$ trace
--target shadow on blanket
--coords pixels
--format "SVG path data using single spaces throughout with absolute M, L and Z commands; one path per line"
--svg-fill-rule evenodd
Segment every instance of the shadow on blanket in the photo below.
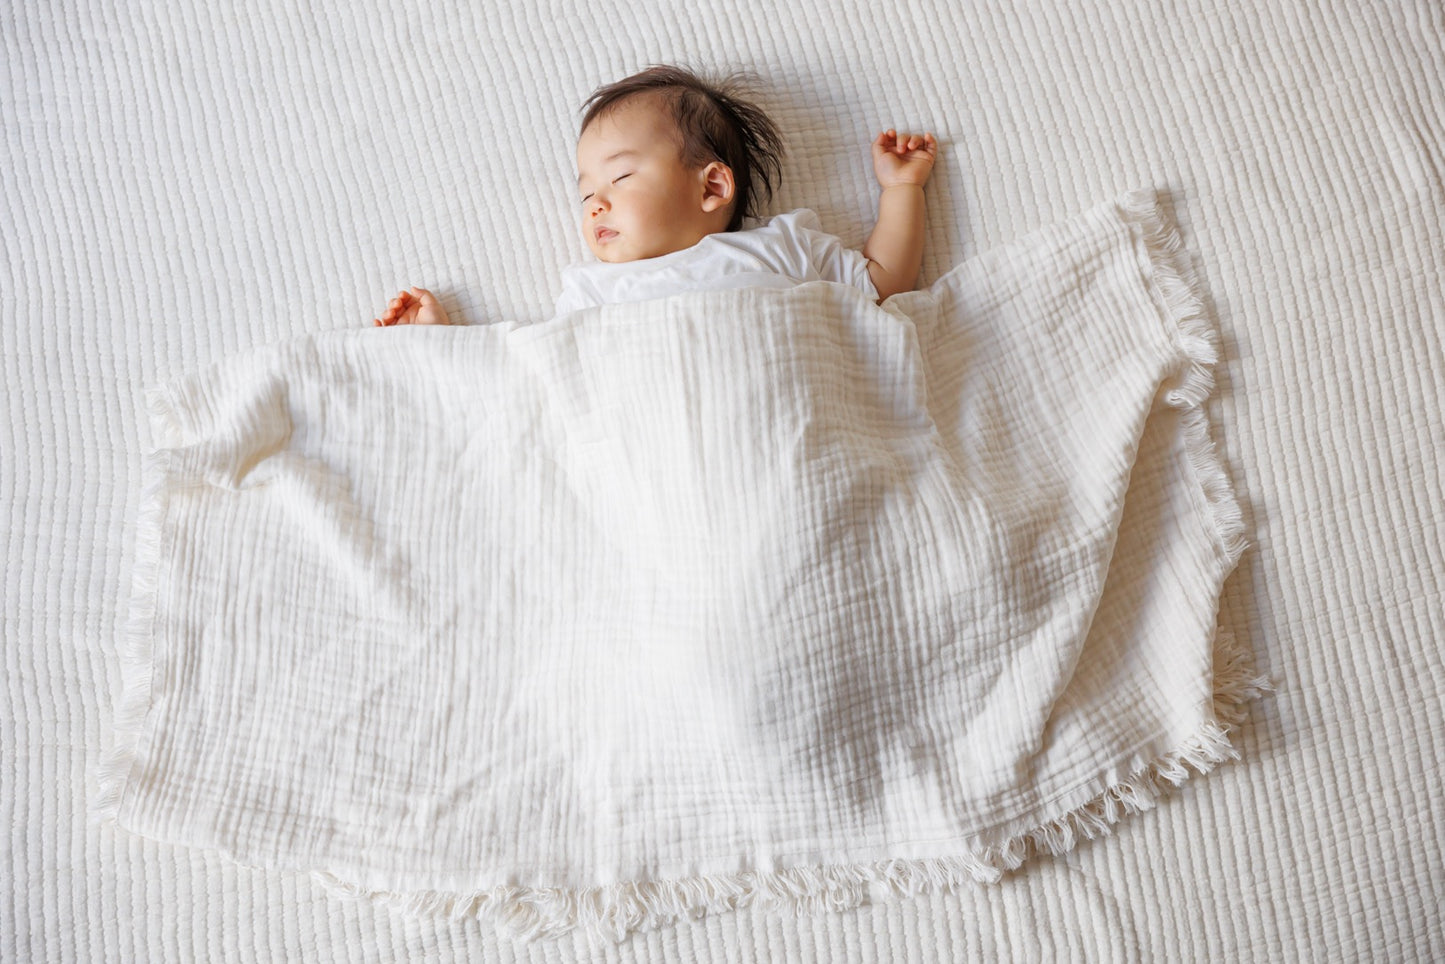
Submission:
M 1135 192 L 961 264 L 929 287 L 876 304 L 842 284 L 696 293 L 571 313 L 536 325 L 330 332 L 251 352 L 151 390 L 156 449 L 149 455 L 114 749 L 103 764 L 97 811 L 138 835 L 222 851 L 249 865 L 315 873 L 337 889 L 394 901 L 411 912 L 485 916 L 522 939 L 574 929 L 613 939 L 686 915 L 772 901 L 803 909 L 853 906 L 868 897 L 997 878 L 1035 852 L 1061 852 L 1151 804 L 1162 788 L 1235 756 L 1226 735 L 1261 686 L 1215 623 L 1220 588 L 1244 548 L 1242 522 L 1206 428 L 1216 342 L 1151 192 Z

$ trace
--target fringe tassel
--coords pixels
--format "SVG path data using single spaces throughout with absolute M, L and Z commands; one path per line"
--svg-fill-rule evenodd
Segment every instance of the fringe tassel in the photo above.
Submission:
M 1184 260 L 1182 240 L 1175 227 L 1166 219 L 1154 190 L 1127 191 L 1115 204 L 1121 219 L 1143 237 L 1143 271 L 1158 297 L 1184 361 L 1180 382 L 1166 393 L 1166 403 L 1180 410 L 1187 455 L 1211 512 L 1221 550 L 1232 567 L 1248 546 L 1242 513 L 1210 436 L 1204 406 L 1214 387 L 1212 368 L 1219 359 L 1218 334 L 1204 310 L 1196 280 Z
M 1123 818 L 1152 809 L 1165 792 L 1182 784 L 1194 771 L 1202 774 L 1238 756 L 1227 735 L 1245 714 L 1245 705 L 1272 688 L 1267 680 L 1250 674 L 1245 655 L 1231 633 L 1221 631 L 1216 635 L 1214 704 L 1220 719 L 1204 722 L 1191 737 L 1141 771 L 1109 787 L 1092 800 L 1036 828 L 967 854 L 940 858 L 891 860 L 877 863 L 807 867 L 627 884 L 581 890 L 503 887 L 472 894 L 432 892 L 412 894 L 368 890 L 325 873 L 314 875 L 329 890 L 352 898 L 377 900 L 410 915 L 485 919 L 505 937 L 521 941 L 561 937 L 576 929 L 596 946 L 625 940 L 632 932 L 660 929 L 677 921 L 754 905 L 790 909 L 796 916 L 855 908 L 873 899 L 910 898 L 929 891 L 953 891 L 965 883 L 993 883 L 1037 854 L 1064 854 L 1082 841 L 1108 836 Z
M 123 794 L 134 765 L 136 747 L 151 701 L 154 659 L 152 648 L 153 626 L 156 614 L 163 525 L 168 505 L 169 450 L 159 449 L 143 457 L 142 470 L 143 485 L 136 525 L 135 555 L 128 614 L 117 647 L 122 681 L 112 726 L 115 742 L 102 753 L 97 765 L 97 785 L 89 803 L 90 817 L 97 822 L 112 822 L 118 817 Z M 173 415 L 160 393 L 149 392 L 146 399 L 153 431 L 158 437 L 170 437 Z

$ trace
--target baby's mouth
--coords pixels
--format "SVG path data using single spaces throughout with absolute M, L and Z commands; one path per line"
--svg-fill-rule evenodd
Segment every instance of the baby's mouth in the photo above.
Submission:
M 595 233 L 595 238 L 599 243 L 607 241 L 617 236 L 618 232 L 612 229 L 604 227 L 598 227 Z

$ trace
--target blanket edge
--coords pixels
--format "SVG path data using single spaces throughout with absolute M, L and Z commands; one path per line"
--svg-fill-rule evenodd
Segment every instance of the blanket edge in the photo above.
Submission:
M 1274 689 L 1268 680 L 1253 674 L 1246 654 L 1231 632 L 1218 631 L 1214 655 L 1224 672 L 1215 671 L 1215 716 L 1173 750 L 1069 812 L 984 851 L 948 857 L 784 868 L 776 871 L 705 875 L 685 879 L 632 882 L 583 890 L 507 886 L 470 894 L 433 891 L 410 893 L 372 890 L 323 871 L 312 872 L 313 879 L 339 897 L 374 901 L 409 916 L 487 920 L 504 938 L 525 942 L 562 937 L 575 930 L 599 946 L 605 939 L 619 944 L 635 931 L 658 930 L 683 919 L 755 907 L 803 915 L 852 909 L 874 899 L 909 898 L 934 890 L 952 891 L 969 882 L 992 884 L 1036 855 L 1068 853 L 1081 841 L 1108 836 L 1125 817 L 1153 809 L 1170 788 L 1178 788 L 1195 772 L 1204 775 L 1222 763 L 1240 758 L 1228 736 L 1247 716 L 1247 704 Z
M 138 745 L 151 702 L 154 658 L 152 635 L 157 608 L 159 567 L 162 556 L 163 528 L 169 507 L 168 486 L 170 444 L 174 444 L 178 432 L 175 409 L 164 386 L 156 386 L 144 391 L 145 405 L 157 447 L 143 456 L 141 469 L 142 485 L 136 524 L 136 541 L 127 614 L 116 645 L 121 679 L 112 722 L 113 744 L 103 751 L 96 766 L 96 785 L 88 806 L 93 821 L 109 824 L 119 822 L 124 793 L 138 761 Z

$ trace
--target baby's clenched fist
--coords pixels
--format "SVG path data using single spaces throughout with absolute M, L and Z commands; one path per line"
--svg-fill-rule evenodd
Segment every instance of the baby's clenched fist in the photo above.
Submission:
M 374 326 L 411 325 L 449 325 L 448 314 L 429 290 L 413 287 L 399 293 L 390 303 L 386 312 L 382 318 L 374 319 Z
M 885 188 L 899 184 L 910 184 L 922 186 L 928 180 L 938 152 L 938 144 L 932 132 L 921 135 L 900 134 L 893 128 L 880 133 L 872 144 L 872 152 L 875 174 L 881 186 Z

